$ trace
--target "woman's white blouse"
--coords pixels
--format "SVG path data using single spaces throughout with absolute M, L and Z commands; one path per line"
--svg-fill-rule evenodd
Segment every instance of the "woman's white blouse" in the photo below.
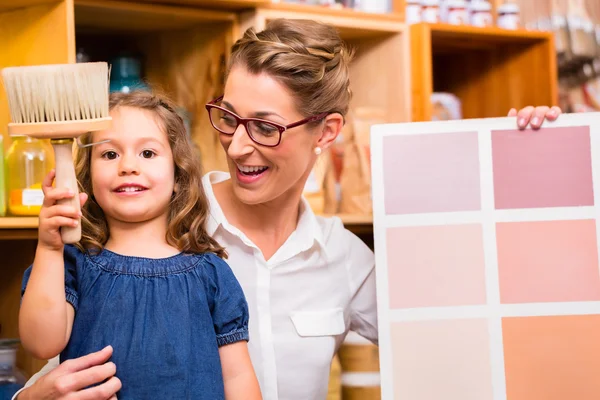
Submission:
M 260 250 L 239 230 L 228 223 L 213 193 L 212 184 L 229 179 L 230 174 L 222 172 L 211 172 L 203 177 L 203 183 L 210 205 L 210 216 L 207 226 L 208 231 L 227 251 L 229 256 L 227 260 L 245 292 L 250 312 L 249 330 L 250 334 L 249 348 L 252 362 L 258 377 L 264 400 L 320 400 L 326 398 L 331 360 L 350 329 L 377 344 L 377 316 L 374 259 L 373 252 L 356 236 L 345 228 L 339 218 L 324 218 L 316 216 L 303 198 L 297 229 L 269 260 L 265 260 Z
M 327 397 L 330 366 L 333 357 L 350 329 L 377 344 L 377 316 L 375 282 L 374 254 L 361 240 L 345 228 L 339 218 L 324 218 L 316 216 L 303 198 L 297 228 L 280 249 L 266 262 L 261 252 L 242 232 L 228 223 L 213 193 L 212 184 L 231 178 L 227 172 L 211 172 L 203 177 L 203 183 L 210 205 L 210 215 L 207 224 L 208 232 L 229 252 L 227 261 L 242 286 L 249 305 L 249 351 L 260 385 L 264 400 L 323 400 Z M 57 366 L 59 361 L 57 356 L 27 382 L 28 386 Z

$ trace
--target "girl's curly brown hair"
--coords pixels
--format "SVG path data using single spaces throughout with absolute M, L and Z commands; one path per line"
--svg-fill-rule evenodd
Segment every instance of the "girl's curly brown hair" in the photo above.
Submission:
M 205 225 L 209 211 L 209 205 L 201 181 L 202 173 L 200 157 L 187 133 L 183 120 L 175 110 L 175 106 L 167 97 L 143 91 L 134 91 L 129 93 L 111 93 L 109 103 L 110 111 L 119 107 L 130 107 L 147 110 L 153 113 L 167 136 L 173 156 L 175 167 L 175 183 L 179 189 L 172 196 L 168 218 L 166 241 L 183 252 L 194 253 L 212 252 L 223 258 L 227 257 L 225 250 L 206 232 Z M 75 168 L 80 190 L 88 194 L 89 198 L 82 210 L 82 238 L 77 247 L 82 251 L 101 251 L 109 238 L 109 229 L 104 213 L 93 197 L 91 177 L 91 146 L 78 149 Z M 92 141 L 92 135 L 86 135 L 82 139 L 83 144 Z

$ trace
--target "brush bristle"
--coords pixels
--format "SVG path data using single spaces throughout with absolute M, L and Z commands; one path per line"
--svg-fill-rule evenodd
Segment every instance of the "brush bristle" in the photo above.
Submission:
M 38 123 L 67 121 L 88 120 L 109 117 L 109 75 L 107 62 L 93 62 L 86 63 L 32 66 L 20 67 L 10 67 L 2 70 L 2 75 L 8 99 L 12 123 Z

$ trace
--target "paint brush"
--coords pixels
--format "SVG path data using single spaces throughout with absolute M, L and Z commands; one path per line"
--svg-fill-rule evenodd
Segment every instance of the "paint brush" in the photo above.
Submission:
M 90 132 L 110 128 L 112 121 L 109 115 L 109 73 L 108 64 L 103 62 L 44 65 L 3 68 L 1 73 L 8 99 L 11 121 L 8 126 L 9 136 L 28 136 L 39 139 L 49 139 L 54 149 L 56 169 L 55 184 L 56 188 L 67 188 L 74 194 L 72 198 L 60 200 L 59 204 L 71 204 L 78 210 L 80 209 L 79 192 L 73 161 L 73 143 L 80 135 Z M 61 237 L 64 243 L 78 243 L 81 238 L 81 223 L 74 226 L 65 226 L 61 228 Z

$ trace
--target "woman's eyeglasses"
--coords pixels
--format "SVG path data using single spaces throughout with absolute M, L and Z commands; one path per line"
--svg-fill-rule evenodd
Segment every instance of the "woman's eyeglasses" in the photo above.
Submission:
M 257 118 L 242 118 L 231 111 L 218 105 L 224 96 L 220 96 L 209 103 L 206 106 L 212 126 L 221 133 L 227 135 L 233 135 L 241 123 L 244 126 L 246 131 L 251 139 L 257 144 L 268 147 L 275 147 L 280 144 L 282 135 L 286 130 L 312 122 L 321 120 L 326 117 L 329 113 L 323 113 L 303 119 L 288 125 L 282 125 L 275 122 Z

